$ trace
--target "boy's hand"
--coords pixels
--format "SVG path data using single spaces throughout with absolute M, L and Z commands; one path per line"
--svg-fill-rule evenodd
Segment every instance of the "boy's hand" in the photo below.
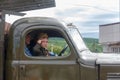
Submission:
M 37 43 L 40 44 L 41 44 L 41 40 L 38 40 Z

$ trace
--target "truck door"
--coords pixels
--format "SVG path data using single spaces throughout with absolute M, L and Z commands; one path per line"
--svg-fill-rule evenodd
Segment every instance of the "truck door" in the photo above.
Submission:
M 20 63 L 19 61 L 20 67 L 20 80 L 79 80 L 79 67 L 80 69 L 79 65 L 76 60 L 77 60 L 77 55 L 76 55 L 72 45 L 68 37 L 65 32 L 62 32 L 65 30 L 60 30 L 57 28 L 49 28 L 50 26 L 46 29 L 44 25 L 44 27 L 45 29 L 42 28 L 38 29 L 38 28 L 31 31 L 32 30 L 28 31 L 30 30 L 23 32 L 26 34 L 23 34 L 21 43 L 21 49 Z M 49 38 L 48 39 L 48 49 L 51 54 L 52 55 L 46 56 L 36 56 L 32 55 L 30 56 L 25 53 L 24 49 L 26 45 L 25 42 L 25 36 L 29 34 L 32 38 L 30 38 L 34 41 L 36 41 L 37 40 L 35 35 L 40 34 L 38 33 L 43 32 L 47 34 Z

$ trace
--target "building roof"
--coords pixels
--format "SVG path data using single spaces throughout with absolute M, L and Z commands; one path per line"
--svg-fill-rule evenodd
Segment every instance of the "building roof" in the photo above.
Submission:
M 112 23 L 100 25 L 101 26 L 107 26 L 111 25 L 120 24 L 120 22 L 114 22 L 116 23 Z
M 16 11 L 18 12 L 25 11 L 33 10 L 46 8 L 53 7 L 55 7 L 55 0 L 0 0 L 0 11 L 3 10 Z

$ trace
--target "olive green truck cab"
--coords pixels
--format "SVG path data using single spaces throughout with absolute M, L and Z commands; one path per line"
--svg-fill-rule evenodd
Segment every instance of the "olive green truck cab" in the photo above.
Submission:
M 63 22 L 53 18 L 41 17 L 30 17 L 28 18 L 23 18 L 16 21 L 12 24 L 8 36 L 7 34 L 7 39 L 4 41 L 6 44 L 5 48 L 4 57 L 2 56 L 3 59 L 0 65 L 2 69 L 0 73 L 0 78 L 4 80 L 120 80 L 120 55 L 118 54 L 92 53 L 86 46 L 83 41 L 79 31 L 78 28 L 72 25 L 67 25 Z M 27 34 L 31 34 L 30 35 L 35 42 L 36 38 L 36 37 L 39 32 L 44 32 L 48 34 L 49 38 L 48 44 L 49 50 L 55 54 L 54 56 L 30 56 L 25 53 L 25 49 L 24 49 L 26 46 L 25 41 L 25 37 Z

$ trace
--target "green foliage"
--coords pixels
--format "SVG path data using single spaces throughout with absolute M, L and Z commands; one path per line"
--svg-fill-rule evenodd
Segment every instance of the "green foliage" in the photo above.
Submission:
M 99 53 L 103 51 L 102 46 L 99 44 L 98 39 L 92 38 L 83 38 L 84 41 L 86 45 L 90 50 L 92 52 L 98 52 Z
M 57 54 L 59 54 L 64 47 L 65 47 L 66 43 L 66 41 L 62 38 L 50 38 L 49 41 L 48 50 L 53 52 Z M 67 49 L 67 51 L 68 51 L 68 50 Z

